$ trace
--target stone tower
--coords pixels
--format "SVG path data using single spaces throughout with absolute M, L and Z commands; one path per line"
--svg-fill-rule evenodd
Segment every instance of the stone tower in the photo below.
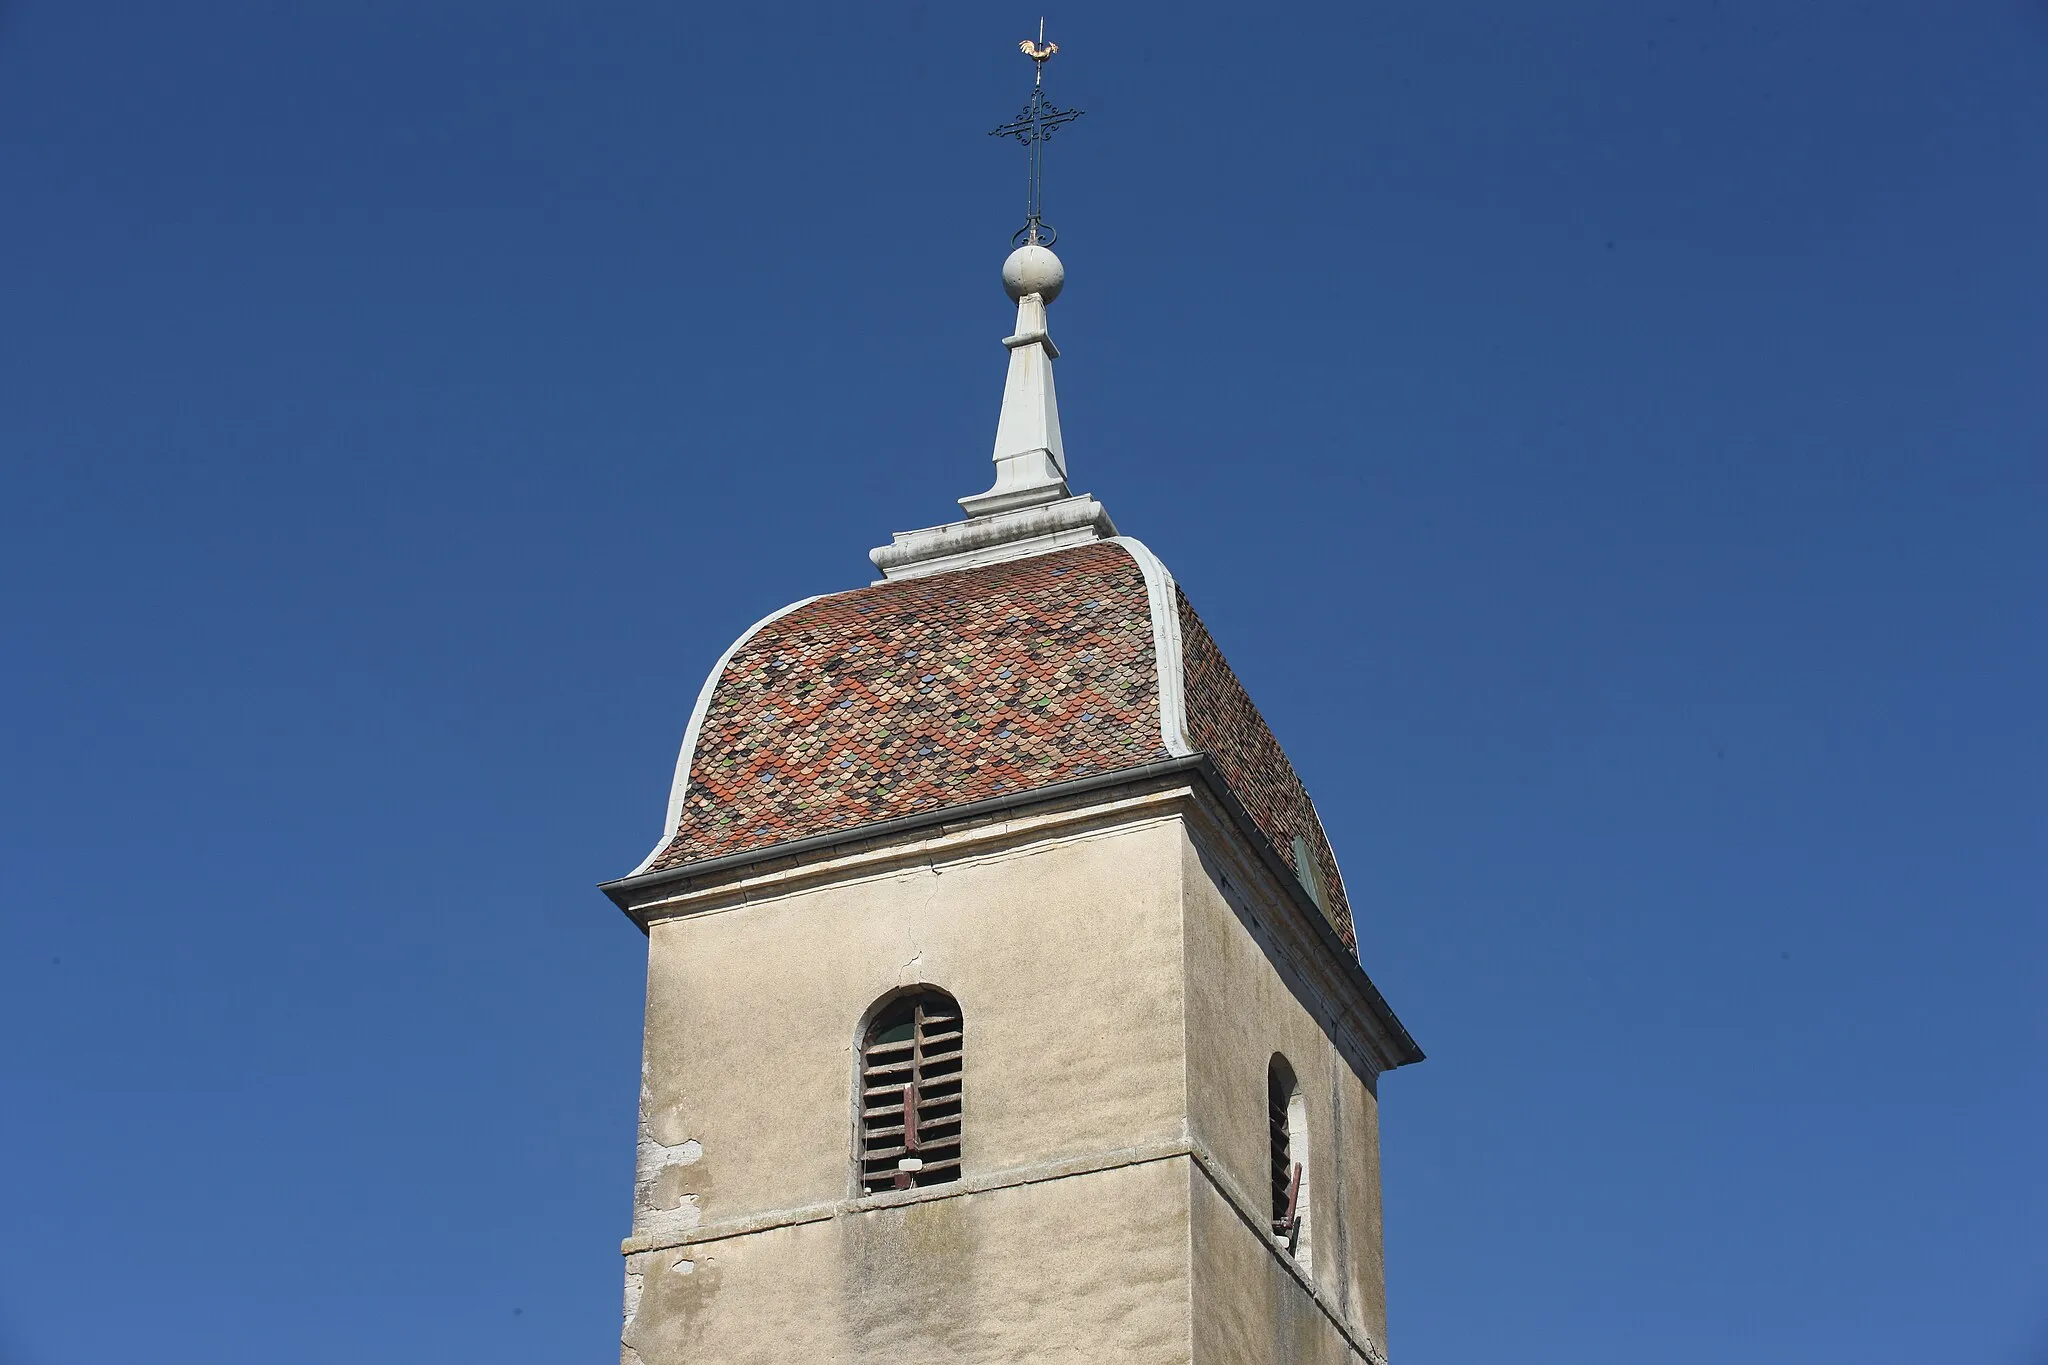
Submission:
M 1059 259 L 1035 242 L 1013 253 L 1002 273 L 1018 309 L 989 492 L 961 499 L 964 520 L 903 534 L 871 553 L 879 581 L 783 607 L 745 633 L 710 670 L 687 724 L 662 837 L 639 868 L 603 888 L 650 939 L 643 1082 L 622 1356 L 627 1365 L 1094 1362 L 1140 1365 L 1384 1361 L 1385 1313 L 1377 1127 L 1377 1077 L 1422 1055 L 1360 965 L 1346 888 L 1314 806 L 1281 748 L 1165 565 L 1067 482 L 1045 313 L 1064 282 Z

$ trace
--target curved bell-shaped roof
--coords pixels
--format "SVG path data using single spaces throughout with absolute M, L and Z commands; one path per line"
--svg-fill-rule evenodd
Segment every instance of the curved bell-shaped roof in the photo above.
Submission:
M 1120 537 L 936 575 L 891 581 L 796 603 L 764 619 L 734 643 L 706 681 L 686 731 L 662 839 L 633 875 L 666 872 L 788 843 L 1200 754 L 1284 864 L 1293 867 L 1337 935 L 1356 953 L 1349 901 L 1315 808 L 1272 733 L 1165 567 L 1139 541 Z

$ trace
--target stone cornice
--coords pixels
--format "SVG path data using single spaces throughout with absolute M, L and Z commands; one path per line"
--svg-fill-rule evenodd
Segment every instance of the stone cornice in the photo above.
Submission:
M 1423 1059 L 1423 1054 L 1363 968 L 1331 928 L 1312 899 L 1203 755 L 1161 761 L 997 799 L 784 843 L 664 872 L 642 874 L 603 884 L 604 893 L 645 932 L 653 922 L 722 911 L 830 884 L 893 874 L 909 867 L 997 855 L 1040 841 L 1175 817 L 1186 823 L 1197 843 L 1222 868 L 1225 896 L 1265 932 L 1269 946 L 1318 1000 L 1346 1057 L 1366 1076 Z
M 1217 877 L 1220 892 L 1270 954 L 1289 985 L 1306 993 L 1346 1059 L 1368 1080 L 1389 1069 L 1423 1060 L 1423 1054 L 1361 965 L 1351 955 L 1290 870 L 1278 866 L 1268 847 L 1242 836 L 1249 818 L 1234 819 L 1214 789 L 1203 787 L 1190 804 L 1188 824 L 1199 854 Z
M 894 533 L 891 544 L 870 551 L 870 559 L 884 576 L 878 582 L 924 577 L 1024 557 L 1117 535 L 1107 510 L 1089 494 L 1067 495 L 935 527 Z

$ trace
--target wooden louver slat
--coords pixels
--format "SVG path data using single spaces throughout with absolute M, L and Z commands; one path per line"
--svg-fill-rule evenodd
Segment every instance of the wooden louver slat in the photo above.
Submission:
M 866 1192 L 946 1183 L 960 1178 L 964 1025 L 957 1004 L 942 993 L 929 992 L 894 1002 L 875 1019 L 863 1044 L 860 1134 L 862 1187 Z
M 1295 1178 L 1288 1119 L 1292 1089 L 1279 1073 L 1269 1074 L 1269 1131 L 1271 1214 L 1276 1232 L 1284 1234 L 1292 1211 Z

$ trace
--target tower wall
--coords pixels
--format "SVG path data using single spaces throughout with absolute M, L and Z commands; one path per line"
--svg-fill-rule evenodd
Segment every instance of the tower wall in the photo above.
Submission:
M 1154 793 L 1150 810 L 1072 809 L 755 875 L 739 886 L 709 888 L 687 914 L 651 925 L 640 1177 L 629 1257 L 628 1361 L 951 1360 L 1087 1359 L 1186 1360 L 1188 1295 L 1186 1183 L 1165 1158 L 1185 1129 L 1180 853 L 1172 810 Z M 853 1156 L 857 1032 L 878 999 L 920 983 L 949 991 L 963 1010 L 966 1058 L 964 1180 L 953 1185 L 861 1196 Z
M 1160 1160 L 1075 1177 L 1008 1186 L 895 1207 L 849 1210 L 819 1221 L 781 1224 L 756 1233 L 631 1256 L 628 1265 L 640 1280 L 636 1316 L 625 1327 L 624 1365 L 803 1365 L 848 1362 L 935 1365 L 1036 1362 L 1166 1365 L 1190 1360 L 1189 1184 L 1179 1162 Z
M 1187 998 L 1189 1126 L 1194 1146 L 1210 1159 L 1193 1200 L 1196 1360 L 1345 1361 L 1385 1346 L 1386 1324 L 1376 1085 L 1377 1070 L 1345 1017 L 1348 1003 L 1279 883 L 1215 822 L 1197 818 L 1189 823 L 1183 873 Z M 1309 1185 L 1313 1206 L 1306 1237 L 1311 1273 L 1280 1252 L 1268 1230 L 1269 1137 L 1264 1102 L 1269 1064 L 1276 1052 L 1287 1060 L 1307 1101 Z
M 1279 901 L 1260 909 L 1262 870 L 1215 815 L 1214 803 L 1183 777 L 702 879 L 638 910 L 651 924 L 642 1115 L 623 1358 L 630 1365 L 804 1360 L 881 1362 L 1345 1360 L 1379 1336 L 1377 1177 L 1369 1091 L 1343 1060 L 1316 1011 L 1267 961 L 1265 917 L 1301 912 Z M 872 1007 L 894 991 L 939 986 L 960 1003 L 965 1039 L 963 1178 L 954 1184 L 862 1195 L 854 1158 L 857 1033 Z M 1283 1049 L 1314 1096 L 1339 1096 L 1311 1142 L 1323 1190 L 1345 1189 L 1344 1210 L 1313 1223 L 1319 1272 L 1334 1276 L 1320 1302 L 1257 1225 L 1264 1197 L 1264 1066 Z M 1258 1347 L 1284 1337 L 1307 1343 L 1291 1355 Z

